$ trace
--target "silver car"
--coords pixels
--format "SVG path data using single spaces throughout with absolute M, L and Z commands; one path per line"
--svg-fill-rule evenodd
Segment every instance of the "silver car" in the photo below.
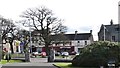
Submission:
M 69 56 L 69 53 L 67 52 L 62 52 L 62 54 L 60 55 L 65 56 Z

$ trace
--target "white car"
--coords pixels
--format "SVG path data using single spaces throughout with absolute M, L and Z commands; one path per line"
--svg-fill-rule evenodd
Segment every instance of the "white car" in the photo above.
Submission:
M 62 54 L 60 55 L 65 56 L 69 56 L 69 53 L 67 52 L 62 52 Z
M 32 56 L 36 56 L 35 57 L 39 56 L 39 53 L 37 52 L 32 52 Z

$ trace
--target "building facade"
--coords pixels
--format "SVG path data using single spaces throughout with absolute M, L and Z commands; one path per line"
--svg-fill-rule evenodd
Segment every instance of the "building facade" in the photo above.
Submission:
M 120 33 L 119 28 L 119 24 L 113 24 L 113 21 L 111 20 L 109 25 L 104 25 L 102 24 L 100 28 L 100 31 L 98 33 L 98 40 L 101 41 L 105 41 L 118 42 L 120 41 L 120 35 L 119 37 Z
M 49 46 L 52 48 L 56 51 L 61 52 L 59 51 L 63 51 L 74 52 L 72 51 L 76 52 L 80 52 L 80 48 L 81 49 L 90 44 L 93 43 L 94 40 L 93 39 L 92 31 L 91 29 L 89 33 L 77 33 L 77 31 L 74 32 L 76 33 L 70 34 L 64 34 L 64 39 L 60 40 L 63 36 L 52 35 L 53 41 L 52 39 L 52 44 Z M 44 43 L 40 42 L 39 38 L 39 34 L 35 33 L 34 37 L 33 35 L 32 38 L 33 36 L 32 40 L 33 40 L 32 44 L 34 48 L 32 48 L 32 51 L 36 51 L 40 52 L 41 51 L 45 51 L 45 48 Z

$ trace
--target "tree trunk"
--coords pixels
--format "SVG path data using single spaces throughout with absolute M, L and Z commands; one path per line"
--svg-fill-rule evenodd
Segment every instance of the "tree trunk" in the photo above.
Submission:
M 25 62 L 30 62 L 30 57 L 29 52 L 25 52 Z
M 12 42 L 8 42 L 10 43 L 11 51 L 12 55 L 14 52 Z
M 28 44 L 24 45 L 26 46 L 24 50 L 25 56 L 25 62 L 30 62 L 30 57 Z
M 48 60 L 46 61 L 51 62 L 50 59 L 51 61 L 50 54 L 50 47 L 49 49 L 48 44 L 45 44 L 45 48 L 47 56 L 48 56 Z

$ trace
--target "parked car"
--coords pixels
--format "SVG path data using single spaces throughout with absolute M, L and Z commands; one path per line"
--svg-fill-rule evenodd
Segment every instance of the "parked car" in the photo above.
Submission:
M 55 52 L 55 56 L 60 56 L 61 55 L 60 52 Z
M 64 57 L 62 58 L 67 57 L 69 56 L 69 53 L 67 52 L 62 52 L 61 55 L 62 56 Z
M 44 57 L 46 57 L 46 52 L 41 52 L 41 56 Z
M 72 55 L 74 55 L 78 54 L 74 51 L 73 51 L 68 54 Z
M 36 57 L 41 55 L 37 52 L 32 52 L 32 57 L 35 56 Z

